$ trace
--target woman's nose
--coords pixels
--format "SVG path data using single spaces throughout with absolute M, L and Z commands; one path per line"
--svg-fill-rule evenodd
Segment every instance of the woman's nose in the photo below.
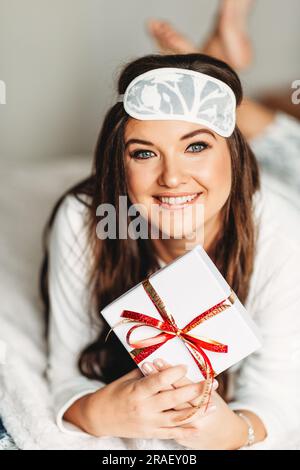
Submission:
M 161 171 L 158 182 L 161 186 L 172 187 L 176 187 L 187 182 L 188 181 L 188 177 L 184 167 L 183 162 L 181 162 L 174 157 L 173 157 L 162 162 L 162 166 Z

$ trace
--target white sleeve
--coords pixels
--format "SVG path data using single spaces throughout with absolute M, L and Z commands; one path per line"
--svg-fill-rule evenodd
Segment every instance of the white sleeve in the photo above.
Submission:
M 47 374 L 54 400 L 54 405 L 57 425 L 63 432 L 84 433 L 79 428 L 62 419 L 65 411 L 79 398 L 104 386 L 104 382 L 88 379 L 80 373 L 77 364 L 81 351 L 96 338 L 98 333 L 92 323 L 88 299 L 89 292 L 87 282 L 88 260 L 84 214 L 86 207 L 73 196 L 68 196 L 61 205 L 56 215 L 49 239 L 49 270 L 48 274 L 50 307 L 50 312 L 48 336 L 48 363 Z
M 273 265 L 272 257 L 276 259 L 276 251 L 274 245 L 272 250 L 264 254 L 265 272 L 260 273 L 259 287 L 252 305 L 255 320 L 262 334 L 263 340 L 262 348 L 242 361 L 234 391 L 234 400 L 229 405 L 233 410 L 242 409 L 254 412 L 263 422 L 267 431 L 267 438 L 262 442 L 254 445 L 249 449 L 280 449 L 299 448 L 300 422 L 300 301 L 300 252 L 298 247 L 285 247 L 286 258 L 277 264 L 276 269 L 268 270 L 268 266 Z

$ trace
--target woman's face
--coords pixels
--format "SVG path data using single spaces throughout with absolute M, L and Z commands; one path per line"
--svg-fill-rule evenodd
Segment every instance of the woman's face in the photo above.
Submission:
M 190 237 L 198 231 L 207 228 L 208 224 L 213 225 L 219 223 L 220 212 L 230 194 L 231 182 L 231 159 L 226 140 L 203 125 L 181 121 L 144 121 L 130 118 L 126 124 L 125 133 L 125 163 L 129 196 L 132 204 L 141 204 L 143 216 L 147 217 L 148 221 L 166 235 L 166 238 Z

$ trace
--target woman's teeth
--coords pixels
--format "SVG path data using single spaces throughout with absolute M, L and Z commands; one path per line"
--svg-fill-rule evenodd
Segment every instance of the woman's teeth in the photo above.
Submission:
M 163 203 L 165 203 L 171 205 L 181 205 L 187 203 L 191 201 L 198 196 L 198 193 L 195 193 L 195 194 L 187 196 L 175 197 L 166 197 L 158 196 L 157 198 Z

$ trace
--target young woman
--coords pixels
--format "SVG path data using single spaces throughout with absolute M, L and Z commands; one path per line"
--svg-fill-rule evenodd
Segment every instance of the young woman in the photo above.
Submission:
M 241 84 L 235 72 L 223 62 L 201 54 L 153 55 L 143 57 L 128 64 L 119 77 L 118 92 L 122 96 L 142 74 L 153 71 L 159 83 L 159 69 L 170 68 L 170 82 L 176 85 L 174 71 L 192 71 L 210 84 L 217 79 L 224 93 L 220 95 L 211 87 L 211 106 L 208 110 L 206 126 L 185 118 L 151 119 L 134 117 L 125 110 L 123 101 L 116 102 L 106 114 L 95 152 L 95 158 L 91 176 L 64 194 L 57 204 L 49 222 L 48 255 L 44 261 L 42 273 L 42 290 L 49 317 L 49 363 L 48 376 L 54 396 L 57 424 L 65 432 L 85 432 L 97 436 L 172 439 L 182 446 L 197 449 L 237 449 L 260 442 L 267 448 L 293 445 L 299 430 L 298 415 L 300 410 L 298 369 L 299 365 L 300 302 L 297 292 L 300 280 L 300 251 L 290 228 L 281 224 L 280 217 L 274 213 L 267 195 L 260 188 L 258 167 L 255 157 L 237 126 L 229 120 L 232 115 L 221 101 L 226 93 L 233 95 L 238 107 L 242 99 Z M 144 378 L 113 332 L 105 343 L 109 327 L 100 316 L 100 309 L 162 266 L 184 253 L 192 235 L 196 244 L 203 229 L 205 249 L 259 326 L 263 337 L 263 348 L 218 378 L 220 388 L 214 390 L 210 407 L 205 414 L 201 408 L 191 414 L 190 402 L 195 403 L 202 391 L 202 384 L 188 383 L 183 365 L 170 366 L 162 361 L 146 364 Z M 108 203 L 116 208 L 116 226 L 118 231 L 119 196 L 128 196 L 128 205 L 141 204 L 149 215 L 153 205 L 160 208 L 159 217 L 145 215 L 146 223 L 163 231 L 165 219 L 173 220 L 166 237 L 138 239 L 120 237 L 101 239 L 97 238 L 97 207 Z M 204 219 L 201 223 L 192 216 L 185 221 L 184 236 L 179 239 L 174 236 L 182 226 L 178 226 L 175 212 L 185 211 L 187 206 L 195 210 L 201 205 L 204 209 Z M 148 96 L 148 107 L 159 112 L 160 100 L 155 92 Z M 126 215 L 127 227 L 132 218 Z

